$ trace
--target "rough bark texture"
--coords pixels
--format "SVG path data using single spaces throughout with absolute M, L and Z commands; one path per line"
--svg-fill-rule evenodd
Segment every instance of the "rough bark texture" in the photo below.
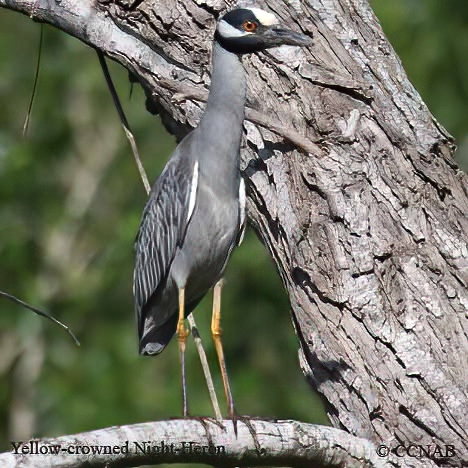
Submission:
M 401 444 L 420 444 L 431 447 L 429 456 L 416 457 L 388 455 L 395 466 L 468 466 L 468 357 L 468 246 L 468 180 L 452 159 L 453 140 L 432 116 L 411 84 L 366 0 L 298 0 L 287 2 L 273 0 L 267 6 L 292 27 L 314 34 L 315 44 L 306 50 L 288 47 L 244 58 L 249 87 L 243 166 L 248 189 L 250 220 L 273 256 L 290 297 L 294 323 L 301 342 L 301 361 L 305 374 L 325 399 L 332 422 L 350 433 L 393 448 Z M 215 18 L 227 8 L 221 0 L 134 0 L 61 2 L 51 7 L 48 2 L 0 0 L 1 4 L 54 24 L 98 48 L 133 71 L 147 91 L 153 111 L 157 110 L 173 133 L 181 135 L 198 123 L 209 82 L 209 54 Z M 444 458 L 435 448 L 453 444 L 455 452 Z
M 167 463 L 204 463 L 215 466 L 231 467 L 238 466 L 273 466 L 314 467 L 383 468 L 386 464 L 376 453 L 373 445 L 364 439 L 349 436 L 346 432 L 333 428 L 289 421 L 242 420 L 238 422 L 238 434 L 234 433 L 232 421 L 228 420 L 221 423 L 208 419 L 193 420 L 182 419 L 115 427 L 53 439 L 15 443 L 11 453 L 0 454 L 0 467 L 5 468 L 41 468 L 48 467 L 61 468 L 100 467 L 104 468 Z

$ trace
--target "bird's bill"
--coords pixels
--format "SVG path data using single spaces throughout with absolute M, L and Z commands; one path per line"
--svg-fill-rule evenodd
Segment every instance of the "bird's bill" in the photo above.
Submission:
M 263 39 L 269 47 L 275 47 L 281 45 L 303 46 L 307 46 L 312 44 L 312 40 L 309 36 L 286 29 L 278 27 L 272 27 L 267 30 L 263 35 Z

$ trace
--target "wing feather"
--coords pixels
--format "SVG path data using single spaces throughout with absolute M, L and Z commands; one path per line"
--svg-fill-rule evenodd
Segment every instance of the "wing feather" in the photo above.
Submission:
M 246 228 L 246 196 L 245 183 L 243 178 L 241 176 L 240 180 L 239 191 L 239 217 L 238 234 L 236 242 L 238 246 L 242 243 L 244 236 Z
M 135 306 L 139 328 L 142 324 L 142 310 L 167 275 L 178 246 L 182 245 L 188 225 L 190 221 L 196 196 L 196 188 L 192 185 L 197 183 L 198 175 L 198 166 L 196 162 L 186 159 L 173 157 L 168 163 L 155 184 L 144 209 L 137 237 L 135 243 L 136 260 L 134 272 L 134 294 Z

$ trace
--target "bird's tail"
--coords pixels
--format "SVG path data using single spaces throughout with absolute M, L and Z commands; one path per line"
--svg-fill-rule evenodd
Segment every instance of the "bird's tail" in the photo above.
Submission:
M 140 354 L 145 355 L 155 355 L 161 353 L 175 334 L 177 325 L 177 314 L 173 314 L 165 323 L 148 331 L 140 338 L 139 349 Z

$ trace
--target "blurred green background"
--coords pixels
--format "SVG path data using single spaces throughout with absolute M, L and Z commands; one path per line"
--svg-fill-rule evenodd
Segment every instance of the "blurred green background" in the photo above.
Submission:
M 176 339 L 160 357 L 145 358 L 138 356 L 131 292 L 133 261 L 133 243 L 146 197 L 94 51 L 76 40 L 45 26 L 42 65 L 28 138 L 22 138 L 22 128 L 33 84 L 41 26 L 20 15 L 0 9 L 0 288 L 48 311 L 71 327 L 82 343 L 79 349 L 64 331 L 30 312 L 0 298 L 0 450 L 10 450 L 9 440 L 74 433 L 103 427 L 172 417 L 181 415 L 179 358 Z M 224 346 L 237 410 L 241 414 L 327 423 L 319 398 L 311 392 L 300 371 L 297 356 L 298 344 L 290 321 L 288 303 L 273 263 L 253 233 L 249 231 L 242 247 L 236 251 L 228 268 L 223 300 Z M 372 0 L 372 5 L 411 79 L 435 116 L 456 138 L 460 145 L 457 157 L 461 166 L 468 169 L 468 2 L 462 0 Z M 176 143 L 161 127 L 158 119 L 145 112 L 143 92 L 136 86 L 130 100 L 127 74 L 119 65 L 109 64 L 151 181 L 156 178 Z M 211 406 L 193 341 L 188 346 L 188 391 L 190 410 L 192 415 L 212 415 Z M 210 296 L 198 307 L 196 316 L 212 366 L 221 406 L 225 409 L 221 381 L 209 332 Z

